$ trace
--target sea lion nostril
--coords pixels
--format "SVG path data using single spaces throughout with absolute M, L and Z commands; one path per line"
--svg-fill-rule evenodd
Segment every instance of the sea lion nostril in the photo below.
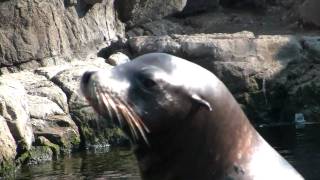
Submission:
M 88 71 L 84 73 L 81 79 L 81 84 L 87 84 L 89 81 L 93 73 L 92 71 Z

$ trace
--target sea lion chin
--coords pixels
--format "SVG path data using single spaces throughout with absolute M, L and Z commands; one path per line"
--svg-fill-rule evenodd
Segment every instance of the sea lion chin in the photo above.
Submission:
M 215 75 L 203 68 L 186 60 L 170 55 L 162 53 L 150 53 L 136 58 L 130 62 L 115 67 L 109 71 L 86 72 L 83 76 L 81 82 L 81 88 L 84 95 L 97 112 L 107 118 L 114 119 L 116 124 L 121 127 L 131 140 L 135 148 L 134 151 L 138 161 L 142 178 L 148 180 L 152 179 L 167 180 L 175 179 L 192 180 L 224 180 L 228 179 L 241 180 L 264 180 L 303 179 L 301 175 L 262 138 L 252 126 L 236 101 L 226 87 Z

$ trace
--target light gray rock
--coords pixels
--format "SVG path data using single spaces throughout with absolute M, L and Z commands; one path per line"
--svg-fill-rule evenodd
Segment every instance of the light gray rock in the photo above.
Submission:
M 28 109 L 28 118 L 31 118 L 30 124 L 32 124 L 33 132 L 36 138 L 39 136 L 43 136 L 49 139 L 54 143 L 61 146 L 61 150 L 65 151 L 69 151 L 73 148 L 78 146 L 80 142 L 80 137 L 77 126 L 75 124 L 71 119 L 69 113 L 69 107 L 66 94 L 59 87 L 42 75 L 35 74 L 31 72 L 20 72 L 11 74 L 3 75 L 2 78 L 9 81 L 13 79 L 20 82 L 25 88 L 26 94 L 25 96 L 26 106 Z M 49 70 L 53 68 L 48 67 Z
M 126 55 L 120 52 L 117 52 L 117 53 L 110 55 L 108 59 L 105 61 L 109 64 L 114 66 L 125 63 L 130 61 L 129 57 Z
M 80 85 L 80 81 L 81 77 L 85 71 L 92 70 L 96 70 L 100 68 L 111 68 L 112 66 L 106 63 L 104 59 L 102 58 L 95 59 L 93 59 L 92 58 L 90 62 L 82 61 L 76 61 L 72 62 L 70 66 L 61 71 L 51 78 L 52 81 L 62 89 L 69 99 L 73 93 L 80 94 L 80 88 L 79 90 Z M 47 69 L 47 73 L 54 72 L 58 69 L 51 68 L 47 68 L 49 69 L 44 68 L 43 70 L 42 68 L 42 73 L 45 73 Z
M 46 97 L 34 96 L 28 95 L 27 98 L 27 102 L 29 107 L 30 115 L 31 118 L 43 119 L 50 116 L 56 115 L 60 115 L 64 114 L 64 112 L 57 104 L 50 100 Z
M 6 120 L 12 134 L 15 139 L 16 143 L 18 144 L 19 148 L 26 149 L 30 149 L 34 138 L 31 125 L 30 120 L 29 108 L 27 102 L 26 92 L 24 88 L 20 82 L 12 79 L 6 79 L 0 76 L 0 113 L 4 118 Z
M 217 61 L 245 61 L 246 58 L 256 56 L 254 37 L 253 33 L 249 32 L 240 32 L 242 33 L 228 34 L 207 34 L 209 35 L 204 34 L 187 36 L 188 35 L 182 36 L 175 36 L 178 38 L 181 45 L 181 51 L 189 57 L 208 57 L 212 58 Z
M 256 36 L 250 32 L 238 32 L 240 33 L 228 34 L 219 33 L 215 34 L 178 35 L 166 36 L 155 37 L 157 36 L 149 36 L 133 37 L 129 41 L 130 48 L 138 55 L 150 52 L 165 52 L 182 56 L 194 62 L 202 65 L 209 69 L 213 69 L 214 63 L 215 61 L 228 62 L 246 62 L 256 69 L 257 72 L 268 69 L 268 67 L 272 67 L 273 74 L 286 67 L 289 62 L 300 57 L 302 49 L 299 38 L 292 36 L 270 36 L 266 35 Z M 238 68 L 242 69 L 244 68 L 240 67 Z
M 0 5 L 1 28 L 0 35 L 0 66 L 17 66 L 21 69 L 40 66 L 44 62 L 38 63 L 43 59 L 60 56 L 67 57 L 71 57 L 75 55 L 82 55 L 94 50 L 95 52 L 102 43 L 107 43 L 116 40 L 124 35 L 124 25 L 117 19 L 114 7 L 114 1 L 104 0 L 100 3 L 92 6 L 83 5 L 83 3 L 77 3 L 76 6 L 74 1 L 68 1 L 60 0 L 54 1 L 46 0 L 42 1 L 34 0 L 13 0 L 1 2 Z M 38 66 L 33 66 L 29 63 L 24 67 L 22 63 L 34 61 Z
M 42 105 L 41 104 L 36 105 L 41 111 L 42 106 L 46 104 L 47 103 L 52 105 L 52 108 L 50 107 L 45 108 L 47 109 L 43 109 L 43 111 L 50 111 L 49 109 L 55 109 L 60 108 L 63 112 L 68 113 L 68 107 L 67 98 L 64 92 L 59 87 L 42 75 L 35 74 L 31 72 L 21 72 L 19 73 L 15 73 L 2 76 L 3 78 L 8 79 L 14 79 L 20 82 L 25 88 L 28 95 L 27 97 L 29 104 L 29 106 L 36 107 L 32 105 L 32 101 L 39 102 L 37 103 L 42 102 Z M 33 110 L 39 114 L 41 112 L 34 109 Z M 43 116 L 47 116 L 44 114 L 40 115 Z
M 180 50 L 181 50 L 181 46 L 179 42 L 175 42 L 175 40 L 169 36 L 141 36 L 137 37 L 129 38 L 128 42 L 131 49 L 133 50 L 134 54 L 141 55 L 146 53 L 155 52 L 165 52 L 173 54 L 179 54 Z
M 274 74 L 285 68 L 289 62 L 302 56 L 301 52 L 302 48 L 299 38 L 292 36 L 270 36 L 266 35 L 256 36 L 250 32 L 239 32 L 241 33 L 227 34 L 220 33 L 214 34 L 179 35 L 154 37 L 156 36 L 148 36 L 134 37 L 129 40 L 130 48 L 138 55 L 150 52 L 165 52 L 184 57 L 213 71 L 215 68 L 215 61 L 228 62 L 238 62 L 247 63 L 249 67 L 255 68 L 256 72 L 264 71 L 269 75 L 273 73 Z M 241 65 L 238 69 L 243 70 L 246 66 Z M 230 65 L 236 65 L 231 63 Z
M 270 63 L 278 63 L 285 67 L 290 61 L 301 58 L 302 54 L 303 48 L 301 45 L 300 40 L 299 38 L 295 36 L 285 35 L 260 35 L 256 40 L 256 45 L 257 55 L 260 60 L 263 61 Z
M 1 116 L 0 117 L 0 145 L 1 143 L 0 150 L 0 173 L 9 169 L 13 167 L 14 166 L 14 162 L 13 164 L 16 154 L 16 147 L 17 149 L 16 143 L 12 135 L 5 119 Z

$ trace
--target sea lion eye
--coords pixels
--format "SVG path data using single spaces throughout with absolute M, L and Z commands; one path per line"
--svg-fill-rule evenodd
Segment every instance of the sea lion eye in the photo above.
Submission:
M 153 80 L 149 78 L 142 78 L 141 81 L 142 85 L 147 88 L 151 88 L 157 85 L 157 83 Z

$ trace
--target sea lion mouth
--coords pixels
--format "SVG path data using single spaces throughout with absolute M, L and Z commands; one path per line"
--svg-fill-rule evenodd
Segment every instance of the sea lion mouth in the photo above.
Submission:
M 106 118 L 109 118 L 122 129 L 124 129 L 126 125 L 129 130 L 130 136 L 133 142 L 133 143 L 137 143 L 141 137 L 145 143 L 149 145 L 149 143 L 146 134 L 150 132 L 148 128 L 137 113 L 136 113 L 132 107 L 133 105 L 128 103 L 121 97 L 115 92 L 112 89 L 112 87 L 105 87 L 101 85 L 98 81 L 91 79 L 91 77 L 95 72 L 87 72 L 82 76 L 81 83 L 81 90 L 85 97 L 89 103 L 95 110 L 99 114 Z

